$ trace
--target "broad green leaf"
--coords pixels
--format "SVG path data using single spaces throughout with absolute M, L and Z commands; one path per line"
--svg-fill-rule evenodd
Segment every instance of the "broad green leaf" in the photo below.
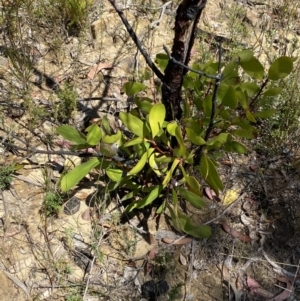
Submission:
M 162 127 L 166 114 L 165 106 L 163 104 L 159 103 L 160 104 L 155 104 L 151 109 L 149 115 L 149 122 L 152 132 L 152 138 L 154 139 L 155 137 L 159 132 Z
M 123 202 L 123 201 L 131 199 L 141 191 L 137 189 L 135 190 L 134 190 L 128 193 L 122 197 L 121 202 Z
M 164 188 L 165 186 L 166 188 L 167 183 L 168 184 L 172 177 L 172 175 L 174 171 L 178 164 L 179 164 L 180 160 L 179 160 L 176 158 L 175 158 L 170 169 L 167 173 L 165 178 L 162 184 Z
M 166 67 L 167 67 L 169 61 L 169 57 L 164 53 L 160 53 L 156 55 L 156 59 L 155 61 L 158 65 L 162 72 L 164 72 Z
M 254 113 L 254 116 L 260 118 L 269 118 L 273 116 L 276 112 L 276 109 L 269 109 L 267 110 L 261 111 Z
M 170 214 L 172 223 L 174 227 L 177 231 L 181 232 L 182 230 L 179 224 L 179 221 L 177 215 L 177 211 L 176 207 L 174 211 L 171 207 L 172 206 L 168 206 L 168 207 Z M 173 198 L 173 202 L 174 200 L 174 195 L 172 190 Z M 177 197 L 176 193 L 175 191 L 176 199 Z
M 212 96 L 210 93 L 208 96 L 203 99 L 203 110 L 206 117 L 210 117 L 211 116 L 212 104 Z
M 255 118 L 251 112 L 247 110 L 246 113 L 246 118 L 251 122 L 256 123 L 256 119 Z
M 209 140 L 208 139 L 207 145 L 214 145 L 215 143 L 216 147 L 220 147 L 225 143 L 226 143 L 228 137 L 228 133 L 220 133 L 219 135 Z
M 215 166 L 211 160 L 204 154 L 203 153 L 201 160 L 201 165 L 200 170 L 202 175 L 204 179 L 210 187 L 214 190 L 217 195 L 219 194 L 219 190 L 223 190 L 223 185 L 221 180 L 215 167 Z
M 178 124 L 175 122 L 171 122 L 167 124 L 167 130 L 170 135 L 175 136 L 175 132 L 177 127 L 178 127 Z
M 102 138 L 101 142 L 109 144 L 112 144 L 120 141 L 122 136 L 122 134 L 120 130 L 118 130 L 116 134 L 112 135 L 106 135 L 106 136 Z
M 277 80 L 282 79 L 289 75 L 292 71 L 293 67 L 293 60 L 289 57 L 284 56 L 275 60 L 270 67 L 268 73 L 268 78 L 272 80 Z
M 136 82 L 128 82 L 124 84 L 122 89 L 128 96 L 132 96 L 146 89 L 148 87 L 143 84 Z
M 85 135 L 79 131 L 68 125 L 62 125 L 57 128 L 58 135 L 59 134 L 66 139 L 77 144 L 85 144 L 87 143 Z
M 138 162 L 127 174 L 128 175 L 135 175 L 139 173 L 144 167 L 147 161 L 148 155 L 146 151 L 142 156 Z
M 144 137 L 144 122 L 140 119 L 139 118 L 128 113 L 122 112 L 120 112 L 119 116 L 121 120 L 128 129 L 137 136 L 140 137 Z
M 255 79 L 262 80 L 264 76 L 264 68 L 257 58 L 253 57 L 249 60 L 249 61 L 241 63 L 241 66 L 246 73 L 250 76 Z
M 225 67 L 222 74 L 222 78 L 225 82 L 228 79 L 234 78 L 234 77 L 238 76 L 238 72 L 237 71 L 239 64 L 239 60 L 237 59 L 232 59 Z
M 248 50 L 244 50 L 239 52 L 238 51 L 237 55 L 239 58 L 240 59 L 240 63 L 245 63 L 249 61 L 253 58 L 253 54 L 254 55 L 252 51 Z
M 202 137 L 200 134 L 196 134 L 192 129 L 188 128 L 186 128 L 186 132 L 189 139 L 193 144 L 198 145 L 202 145 L 206 144 L 206 142 Z
M 87 137 L 87 143 L 91 145 L 97 145 L 99 143 L 102 136 L 102 134 L 101 130 L 97 124 L 93 124 L 87 128 L 86 131 L 88 132 Z
M 200 120 L 196 120 L 191 118 L 186 118 L 182 120 L 182 121 L 185 127 L 190 129 L 197 134 L 202 134 L 203 132 L 203 127 L 201 126 L 201 122 Z
M 138 144 L 142 143 L 144 140 L 142 137 L 139 137 L 135 138 L 127 142 L 123 145 L 123 147 L 127 147 Z
M 201 196 L 200 187 L 201 189 L 200 184 L 196 178 L 192 176 L 185 176 L 186 184 L 189 190 L 198 195 Z
M 276 87 L 272 87 L 270 88 L 262 94 L 265 96 L 276 96 L 280 94 L 282 90 L 281 88 Z
M 151 204 L 154 200 L 158 198 L 160 194 L 163 189 L 163 186 L 161 185 L 154 187 L 152 191 L 144 198 L 140 201 L 138 201 L 136 206 L 134 207 L 139 209 Z
M 140 109 L 144 112 L 146 113 L 150 113 L 150 111 L 153 105 L 151 102 L 151 99 L 145 98 L 135 97 L 134 103 L 135 101 L 135 103 L 138 107 Z
M 258 92 L 259 88 L 257 84 L 253 82 L 245 82 L 240 85 L 241 90 L 245 93 L 245 91 L 248 98 L 253 96 L 254 95 Z
M 159 176 L 161 176 L 161 172 L 159 171 L 159 167 L 156 162 L 155 159 L 155 153 L 153 153 L 149 158 L 149 164 L 153 171 Z
M 221 102 L 222 102 L 222 101 L 224 98 L 226 94 L 229 87 L 229 86 L 223 83 L 221 83 L 218 90 L 217 96 L 217 100 Z
M 181 130 L 180 126 L 177 126 L 176 130 L 175 128 L 175 136 L 178 142 L 180 150 L 181 156 L 185 158 L 186 156 L 186 147 L 184 143 Z
M 178 210 L 177 212 L 179 224 L 182 230 L 186 233 L 194 237 L 201 238 L 207 238 L 211 236 L 211 229 L 209 226 L 205 225 L 198 226 L 193 223 L 190 217 L 184 214 Z
M 114 168 L 110 168 L 110 167 L 106 169 L 106 174 L 111 180 L 115 182 L 119 182 L 122 179 L 123 175 L 123 170 L 118 169 Z
M 101 126 L 104 130 L 107 135 L 111 135 L 111 129 L 109 121 L 106 115 L 104 115 L 101 121 Z
M 198 209 L 202 209 L 206 205 L 202 198 L 198 195 L 190 191 L 182 189 L 183 188 L 178 187 L 177 189 L 181 196 L 196 208 Z
M 236 91 L 236 93 L 238 100 L 243 108 L 243 109 L 247 109 L 248 108 L 248 104 L 247 99 L 245 95 L 244 91 L 243 91 L 239 88 L 237 88 Z
M 232 129 L 231 134 L 237 137 L 249 139 L 253 139 L 254 137 L 253 133 L 250 131 L 243 129 L 239 129 L 237 130 L 233 130 Z
M 237 98 L 235 89 L 231 86 L 229 86 L 222 101 L 222 104 L 226 106 L 232 108 L 230 109 L 235 109 L 237 106 L 238 102 L 238 98 Z
M 227 143 L 226 144 L 224 147 L 225 151 L 230 152 L 234 152 L 239 154 L 243 154 L 247 153 L 247 148 L 242 144 L 236 141 L 231 141 Z
M 87 162 L 80 164 L 82 165 L 77 166 L 65 175 L 62 177 L 60 185 L 63 192 L 67 191 L 73 187 L 81 180 L 94 168 L 100 164 L 101 164 L 101 160 L 97 158 L 93 158 Z
M 166 201 L 163 201 L 162 203 L 156 211 L 156 214 L 161 214 L 163 211 L 164 213 L 164 211 L 166 207 Z

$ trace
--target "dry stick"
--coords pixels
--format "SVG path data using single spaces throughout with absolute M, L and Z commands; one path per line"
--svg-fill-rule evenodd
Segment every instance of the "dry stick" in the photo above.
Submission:
M 91 264 L 90 270 L 88 275 L 86 284 L 83 296 L 83 300 L 85 300 L 85 299 L 88 289 L 90 282 L 92 272 L 93 268 L 96 258 L 96 253 L 93 257 Z M 98 250 L 98 248 L 100 245 L 102 241 L 104 236 L 103 235 L 99 238 L 96 249 Z M 102 231 L 100 232 L 104 233 L 103 230 L 103 225 L 102 227 Z
M 156 75 L 161 81 L 164 81 L 164 76 L 161 72 L 153 62 L 148 54 L 143 47 L 140 41 L 132 28 L 125 16 L 122 10 L 117 5 L 115 0 L 109 0 L 109 1 L 114 8 L 115 10 L 118 14 L 132 39 L 141 53 L 144 57 L 148 65 L 153 71 Z
M 171 3 L 173 2 L 171 1 L 170 1 L 166 3 L 162 6 L 159 8 L 162 8 L 159 19 L 155 21 L 153 21 L 150 25 L 150 27 L 151 29 L 156 28 L 158 27 L 163 17 L 166 7 Z

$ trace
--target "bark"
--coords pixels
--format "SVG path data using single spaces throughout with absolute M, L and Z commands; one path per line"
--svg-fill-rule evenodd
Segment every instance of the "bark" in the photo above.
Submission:
M 197 24 L 200 18 L 202 12 L 206 4 L 207 0 L 183 0 L 177 10 L 175 22 L 175 29 L 174 27 L 175 35 L 171 55 L 174 59 L 188 66 L 190 60 L 191 50 L 194 43 Z M 181 66 L 170 60 L 165 71 L 164 79 L 162 87 L 162 99 L 167 111 L 166 119 L 170 121 L 175 119 L 180 120 L 182 115 L 181 103 L 182 99 L 181 93 L 183 81 L 183 76 L 186 74 L 187 70 Z

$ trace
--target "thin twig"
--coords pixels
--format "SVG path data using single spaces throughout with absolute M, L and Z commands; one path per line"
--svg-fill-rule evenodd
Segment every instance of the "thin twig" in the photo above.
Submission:
M 158 68 L 153 62 L 148 54 L 143 47 L 139 39 L 132 28 L 128 21 L 123 12 L 118 6 L 115 0 L 109 0 L 109 1 L 114 8 L 115 10 L 118 14 L 132 39 L 141 53 L 144 57 L 148 65 L 153 71 L 156 75 L 161 81 L 164 81 L 164 76 Z
M 166 7 L 171 3 L 173 2 L 171 1 L 166 2 L 163 6 L 160 7 L 162 8 L 159 19 L 155 21 L 154 21 L 150 24 L 150 28 L 153 29 L 153 28 L 157 28 L 161 21 L 163 17 Z
M 208 140 L 211 132 L 213 130 L 214 124 L 215 113 L 216 109 L 217 95 L 220 85 L 222 78 L 221 70 L 222 54 L 222 42 L 219 42 L 219 49 L 218 70 L 218 74 L 216 78 L 216 81 L 214 85 L 214 89 L 212 99 L 212 103 L 211 114 L 209 124 L 206 130 L 205 136 L 204 139 L 206 141 Z M 198 150 L 198 151 L 195 156 L 194 160 L 194 164 L 197 165 L 200 163 L 203 150 L 205 146 L 206 145 L 201 145 Z
M 216 217 L 204 223 L 204 225 L 206 225 L 210 224 L 215 221 L 219 219 L 228 211 L 239 201 L 247 194 L 245 192 L 243 193 L 234 201 L 227 207 Z
M 220 75 L 218 74 L 217 76 L 211 75 L 201 71 L 191 68 L 188 66 L 178 61 L 172 57 L 169 51 L 165 45 L 163 45 L 163 47 L 169 58 L 169 60 L 182 67 L 190 71 L 200 75 L 204 76 L 208 78 L 219 80 L 220 79 Z

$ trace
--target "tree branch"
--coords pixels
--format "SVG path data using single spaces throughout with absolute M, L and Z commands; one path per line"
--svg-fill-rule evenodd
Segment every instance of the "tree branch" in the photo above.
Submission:
M 161 72 L 153 62 L 148 54 L 143 47 L 139 39 L 132 28 L 124 14 L 122 10 L 117 5 L 115 0 L 109 0 L 109 1 L 116 11 L 121 19 L 129 34 L 139 50 L 144 57 L 148 65 L 153 71 L 158 78 L 163 82 L 164 80 L 164 76 Z

